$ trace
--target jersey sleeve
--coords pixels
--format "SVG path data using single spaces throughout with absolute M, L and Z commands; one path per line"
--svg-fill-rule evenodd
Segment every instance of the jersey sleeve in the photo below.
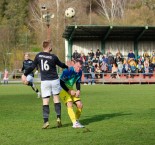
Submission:
M 82 73 L 82 71 L 80 71 L 79 75 L 79 79 L 75 82 L 80 83 L 81 83 Z
M 57 56 L 55 56 L 56 63 L 59 67 L 64 68 L 68 68 L 68 66 L 64 63 L 61 62 Z

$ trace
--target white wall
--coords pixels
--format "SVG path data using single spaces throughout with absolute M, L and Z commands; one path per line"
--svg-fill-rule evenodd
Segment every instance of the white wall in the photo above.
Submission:
M 101 49 L 101 42 L 99 41 L 74 41 L 72 49 L 72 54 L 76 49 L 78 53 L 79 53 L 83 52 L 86 56 L 88 53 L 88 51 L 89 53 L 92 48 L 94 53 L 95 52 L 96 52 L 97 49 Z

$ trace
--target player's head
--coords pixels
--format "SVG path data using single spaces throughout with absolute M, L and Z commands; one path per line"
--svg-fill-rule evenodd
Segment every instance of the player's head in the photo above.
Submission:
M 47 40 L 43 41 L 42 47 L 43 45 L 43 51 L 50 52 L 52 51 L 51 42 Z
M 78 60 L 75 60 L 74 68 L 75 72 L 78 72 L 82 70 L 82 66 L 83 64 L 82 60 L 76 59 Z
M 27 60 L 29 59 L 29 53 L 25 53 L 24 55 L 24 59 Z

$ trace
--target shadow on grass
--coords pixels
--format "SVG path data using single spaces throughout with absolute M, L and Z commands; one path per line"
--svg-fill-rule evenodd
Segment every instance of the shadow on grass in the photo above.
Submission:
M 81 119 L 80 122 L 85 125 L 88 125 L 90 123 L 101 121 L 114 118 L 115 117 L 123 116 L 127 115 L 131 115 L 133 113 L 127 113 L 117 112 L 119 113 L 106 114 L 102 114 L 91 116 L 86 116 L 85 115 L 86 119 Z M 72 126 L 72 123 L 67 123 L 69 124 L 63 124 L 63 128 L 64 127 Z
M 103 114 L 95 115 L 90 117 L 88 116 L 89 117 L 85 116 L 88 118 L 80 120 L 80 122 L 81 122 L 86 125 L 90 124 L 88 123 L 96 122 L 109 119 L 116 117 L 128 115 L 131 115 L 131 113 L 125 113 L 120 112 L 116 113 L 108 114 Z

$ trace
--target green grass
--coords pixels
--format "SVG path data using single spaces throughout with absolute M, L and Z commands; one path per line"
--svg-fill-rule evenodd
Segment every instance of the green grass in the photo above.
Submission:
M 81 123 L 87 127 L 83 129 L 73 129 L 71 122 L 67 114 L 66 107 L 62 104 L 62 117 L 63 127 L 59 129 L 55 127 L 56 125 L 56 116 L 53 107 L 52 98 L 50 105 L 51 112 L 50 117 L 50 123 L 51 127 L 46 130 L 42 130 L 41 128 L 43 124 L 42 117 L 42 103 L 41 99 L 37 99 L 35 93 L 30 89 L 32 88 L 22 85 L 10 85 L 6 86 L 2 85 L 0 87 L 0 144 L 3 145 L 154 145 L 155 143 L 155 85 L 104 85 L 82 86 L 82 91 L 81 96 L 84 107 L 83 112 L 81 118 Z

